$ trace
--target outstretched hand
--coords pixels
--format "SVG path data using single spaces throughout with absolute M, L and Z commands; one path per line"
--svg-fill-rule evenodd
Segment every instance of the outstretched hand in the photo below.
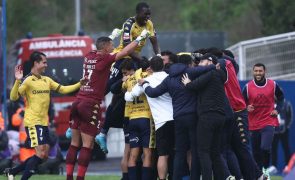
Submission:
M 143 41 L 141 40 L 145 39 L 150 36 L 151 33 L 147 30 L 145 29 L 141 32 L 140 36 L 139 36 L 135 39 L 138 41 Z
M 182 82 L 185 86 L 186 85 L 192 81 L 189 79 L 189 78 L 187 73 L 183 75 L 182 78 Z
M 273 117 L 277 117 L 279 113 L 278 112 L 277 110 L 273 110 L 270 115 Z
M 216 65 L 216 69 L 219 70 L 221 68 L 220 63 L 217 63 Z
M 138 83 L 141 87 L 145 81 L 144 79 L 138 79 Z
M 23 77 L 23 71 L 21 65 L 17 65 L 16 67 L 15 65 L 15 76 L 16 80 L 21 80 Z
M 109 34 L 109 38 L 111 38 L 113 40 L 117 37 L 121 35 L 123 31 L 122 29 L 115 28 L 115 30 L 114 28 L 112 32 L 110 36 Z

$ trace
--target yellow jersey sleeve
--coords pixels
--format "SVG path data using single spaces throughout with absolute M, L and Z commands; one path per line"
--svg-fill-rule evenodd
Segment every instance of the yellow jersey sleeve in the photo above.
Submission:
M 16 80 L 12 89 L 11 88 L 10 96 L 10 100 L 15 101 L 19 98 L 19 95 L 23 96 L 24 95 L 27 88 L 27 84 L 25 80 L 22 84 L 21 81 L 22 80 Z
M 50 83 L 50 90 L 52 90 L 62 94 L 67 94 L 72 92 L 80 88 L 81 84 L 80 82 L 76 83 L 77 84 L 67 86 L 63 86 L 51 79 L 52 78 L 46 77 Z
M 151 33 L 150 36 L 152 37 L 156 36 L 156 34 L 153 24 L 151 20 L 148 20 L 147 23 L 146 28 L 147 26 L 147 30 Z

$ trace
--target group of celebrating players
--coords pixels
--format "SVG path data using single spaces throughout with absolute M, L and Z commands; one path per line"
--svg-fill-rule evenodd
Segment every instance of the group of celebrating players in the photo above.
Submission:
M 284 96 L 279 86 L 273 81 L 265 78 L 265 66 L 261 64 L 254 64 L 254 80 L 249 82 L 242 94 L 237 77 L 239 69 L 232 53 L 227 50 L 220 50 L 216 48 L 199 49 L 192 53 L 180 53 L 176 55 L 169 51 L 160 52 L 153 24 L 150 18 L 151 13 L 148 4 L 143 2 L 136 5 L 136 15 L 126 20 L 121 30 L 115 29 L 109 37 L 101 37 L 97 39 L 96 46 L 97 50 L 89 52 L 85 57 L 83 65 L 83 78 L 76 84 L 68 86 L 63 86 L 55 82 L 50 78 L 42 75 L 47 67 L 46 55 L 41 52 L 34 52 L 30 58 L 32 65 L 31 73 L 24 78 L 22 70 L 18 65 L 15 69 L 15 76 L 16 80 L 10 94 L 10 100 L 17 100 L 20 94 L 25 97 L 27 102 L 25 109 L 25 126 L 31 147 L 36 148 L 36 154 L 17 167 L 6 169 L 5 173 L 11 180 L 19 171 L 24 171 L 22 180 L 27 179 L 33 175 L 35 169 L 48 155 L 48 127 L 47 114 L 51 90 L 61 93 L 69 93 L 79 89 L 76 99 L 72 105 L 67 135 L 71 137 L 71 144 L 66 155 L 66 164 L 67 180 L 72 180 L 75 164 L 78 163 L 77 180 L 84 179 L 91 156 L 91 152 L 95 141 L 99 143 L 102 150 L 107 153 L 106 139 L 108 130 L 112 126 L 110 122 L 115 120 L 122 122 L 125 138 L 125 147 L 121 165 L 123 180 L 133 180 L 170 179 L 179 180 L 187 178 L 193 180 L 202 178 L 204 180 L 218 179 L 223 180 L 243 179 L 248 180 L 270 179 L 264 169 L 269 166 L 270 150 L 274 129 L 278 125 L 277 118 Z M 105 123 L 101 119 L 101 113 L 100 104 L 108 92 L 113 92 L 112 102 L 107 109 Z M 151 41 L 155 55 L 149 60 L 140 56 L 140 52 L 148 37 Z M 112 40 L 120 35 L 120 45 L 114 49 Z M 249 130 L 253 133 L 252 140 L 254 156 L 251 151 Z

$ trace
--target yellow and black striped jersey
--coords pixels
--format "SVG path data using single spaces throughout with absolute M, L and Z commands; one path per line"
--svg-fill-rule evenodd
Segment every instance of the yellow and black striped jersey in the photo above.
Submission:
M 148 20 L 145 26 L 139 26 L 135 19 L 135 17 L 129 17 L 131 18 L 127 19 L 123 25 L 123 33 L 122 33 L 119 46 L 113 51 L 114 53 L 119 52 L 128 44 L 137 38 L 145 28 L 147 30 L 152 34 L 150 36 L 152 37 L 156 35 L 155 32 L 155 28 L 154 30 L 153 24 L 151 20 Z M 146 38 L 144 41 L 143 39 L 137 47 L 136 46 L 135 52 L 139 53 L 146 43 Z

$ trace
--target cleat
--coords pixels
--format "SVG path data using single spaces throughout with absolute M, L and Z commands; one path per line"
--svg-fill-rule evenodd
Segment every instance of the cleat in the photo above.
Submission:
M 106 135 L 102 133 L 99 133 L 95 138 L 96 143 L 100 146 L 101 149 L 106 155 L 108 152 L 106 140 Z
M 67 139 L 71 139 L 72 136 L 72 132 L 71 128 L 68 128 L 65 135 Z
M 14 180 L 15 179 L 13 174 L 10 173 L 11 168 L 6 168 L 3 172 L 3 173 L 7 178 L 9 180 Z
M 263 174 L 263 180 L 270 180 L 270 175 L 268 169 L 263 168 L 262 170 Z
M 225 179 L 227 180 L 236 180 L 234 176 L 230 176 Z

